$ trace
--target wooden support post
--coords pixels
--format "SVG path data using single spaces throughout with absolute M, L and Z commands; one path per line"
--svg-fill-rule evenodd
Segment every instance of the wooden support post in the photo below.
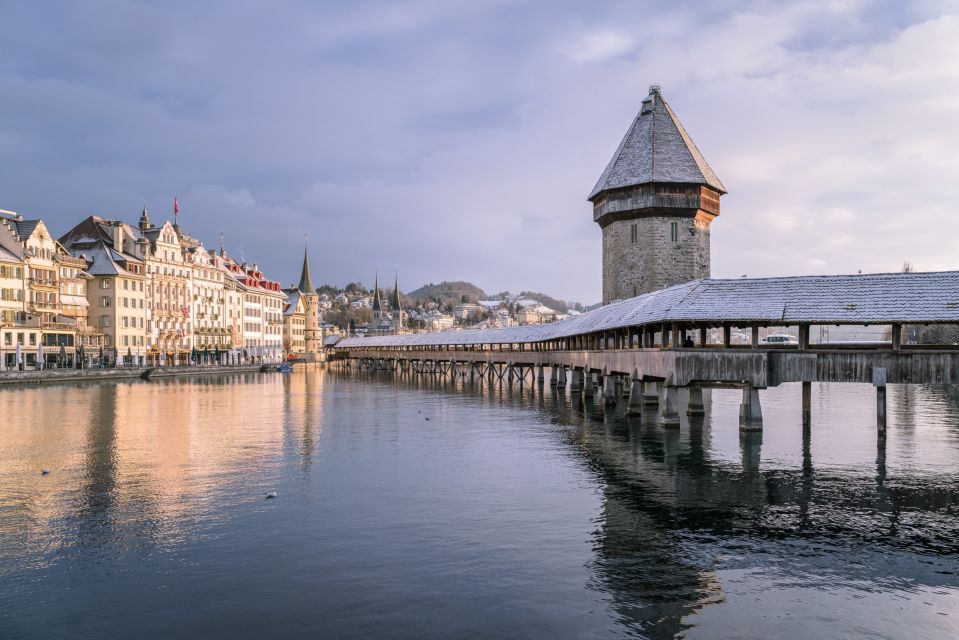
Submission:
M 699 343 L 700 347 L 706 347 L 708 338 L 708 329 L 706 325 L 700 325 L 699 332 Z
M 671 323 L 671 347 L 675 349 L 683 346 L 683 341 L 680 334 L 680 326 L 676 323 Z
M 886 429 L 887 416 L 886 407 L 886 368 L 873 368 L 873 384 L 876 388 L 877 392 L 877 426 L 879 431 L 884 433 Z
M 891 325 L 892 343 L 892 349 L 895 351 L 899 351 L 901 348 L 902 328 L 901 324 L 896 323 Z
M 567 376 L 565 367 L 559 367 L 558 371 L 557 382 L 557 388 L 566 388 Z
M 755 349 L 758 348 L 759 342 L 759 327 L 756 323 L 751 326 L 751 348 Z
M 809 348 L 810 325 L 806 324 L 800 324 L 798 329 L 799 333 L 798 338 L 799 346 L 797 347 L 801 350 L 805 350 Z
M 557 386 L 558 382 L 558 369 L 555 365 L 551 367 L 550 384 L 551 388 Z
M 630 385 L 629 397 L 625 414 L 628 416 L 637 416 L 642 414 L 642 409 L 644 404 L 643 397 L 643 385 L 637 370 L 634 370 L 631 378 Z
M 723 344 L 724 348 L 729 348 L 731 344 L 731 327 L 729 323 L 723 323 Z
M 669 333 L 665 324 L 661 324 L 660 330 L 661 336 L 661 348 L 665 348 L 668 347 L 669 339 Z
M 804 428 L 809 426 L 811 423 L 811 382 L 807 381 L 802 381 L 802 421 Z

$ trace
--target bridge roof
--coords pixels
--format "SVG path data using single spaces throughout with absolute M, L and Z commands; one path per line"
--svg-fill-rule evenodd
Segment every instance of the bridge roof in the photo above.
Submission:
M 945 272 L 755 278 L 698 280 L 612 303 L 603 307 L 555 323 L 495 329 L 468 330 L 344 339 L 336 346 L 344 348 L 522 343 L 537 342 L 626 327 L 671 322 L 716 324 L 721 323 L 758 323 L 776 326 L 811 324 L 959 323 L 959 271 Z

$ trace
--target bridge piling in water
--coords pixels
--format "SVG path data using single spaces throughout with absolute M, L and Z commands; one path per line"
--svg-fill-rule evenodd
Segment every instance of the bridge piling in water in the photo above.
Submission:
M 811 423 L 811 382 L 807 381 L 801 382 L 802 388 L 802 422 L 804 427 L 808 427 Z
M 762 429 L 763 423 L 761 405 L 759 395 L 759 389 L 753 386 L 749 386 L 743 389 L 743 396 L 740 408 L 739 418 L 740 430 L 745 431 L 757 431 Z
M 604 403 L 608 406 L 614 406 L 617 402 L 617 396 L 615 376 L 606 370 L 603 375 L 604 387 Z
M 877 427 L 880 432 L 884 433 L 886 429 L 887 406 L 886 397 L 886 368 L 873 368 L 873 384 L 876 388 L 877 394 Z
M 626 409 L 626 416 L 638 416 L 642 414 L 644 404 L 643 399 L 643 384 L 637 372 L 634 371 L 629 386 L 629 396 Z
M 583 369 L 576 367 L 571 367 L 571 374 L 572 378 L 570 388 L 571 392 L 576 393 L 580 392 L 582 389 L 585 375 L 584 374 Z
M 672 379 L 670 378 L 663 384 L 660 396 L 658 422 L 663 428 L 677 428 L 681 425 L 678 410 L 678 388 L 672 384 Z
M 647 381 L 642 383 L 643 385 L 643 392 L 644 404 L 648 406 L 657 406 L 659 403 L 659 396 L 656 382 L 652 381 Z
M 703 388 L 697 385 L 692 385 L 688 387 L 687 416 L 701 416 L 705 415 L 705 408 L 703 400 Z

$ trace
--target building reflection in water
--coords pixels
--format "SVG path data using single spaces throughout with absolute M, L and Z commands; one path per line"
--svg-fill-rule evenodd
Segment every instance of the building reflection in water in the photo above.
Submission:
M 0 495 L 0 537 L 36 554 L 35 541 L 45 539 L 43 553 L 52 559 L 58 546 L 84 547 L 88 562 L 102 562 L 97 549 L 108 548 L 117 553 L 114 522 L 122 523 L 128 545 L 122 552 L 147 554 L 179 543 L 216 523 L 226 505 L 262 498 L 261 488 L 247 486 L 251 471 L 265 478 L 264 485 L 269 486 L 269 478 L 282 474 L 282 448 L 293 446 L 308 469 L 319 437 L 322 412 L 319 371 L 289 378 L 237 375 L 94 385 L 61 385 L 0 390 L 0 415 L 16 417 L 0 428 L 0 454 L 5 456 L 0 478 L 6 489 Z M 52 528 L 70 533 L 53 541 L 38 535 Z M 41 468 L 52 470 L 38 486 Z M 222 393 L 224 387 L 233 385 L 242 392 Z
M 730 569 L 772 573 L 782 580 L 856 589 L 956 586 L 947 566 L 959 553 L 959 472 L 949 463 L 959 457 L 959 409 L 955 397 L 937 388 L 895 389 L 890 393 L 891 425 L 884 439 L 875 436 L 870 390 L 817 386 L 811 427 L 802 428 L 797 387 L 769 390 L 764 398 L 765 431 L 740 434 L 735 420 L 736 394 L 705 393 L 706 417 L 682 418 L 680 429 L 660 429 L 651 410 L 639 417 L 539 385 L 451 383 L 441 378 L 361 377 L 360 382 L 381 385 L 373 410 L 356 404 L 354 375 L 306 369 L 291 376 L 242 376 L 0 390 L 1 415 L 17 417 L 0 430 L 0 483 L 0 538 L 24 555 L 53 558 L 59 545 L 85 548 L 84 561 L 107 565 L 131 558 L 147 563 L 151 554 L 209 534 L 234 509 L 262 500 L 261 486 L 248 486 L 252 476 L 266 488 L 286 474 L 306 479 L 324 454 L 322 425 L 335 410 L 341 424 L 388 447 L 395 439 L 402 394 L 389 393 L 390 385 L 407 385 L 428 394 L 472 395 L 474 400 L 530 411 L 530 420 L 544 423 L 543 435 L 569 452 L 601 489 L 602 506 L 592 535 L 591 588 L 605 595 L 622 625 L 645 638 L 671 638 L 689 628 L 698 616 L 730 597 L 721 576 Z M 53 528 L 67 533 L 38 551 L 34 534 Z M 115 522 L 135 531 L 118 550 Z M 38 469 L 53 469 L 38 492 Z
M 774 573 L 781 581 L 827 581 L 826 589 L 894 589 L 906 582 L 924 588 L 956 587 L 955 577 L 946 567 L 959 552 L 959 521 L 950 515 L 959 507 L 959 473 L 931 478 L 915 465 L 917 425 L 936 415 L 937 430 L 955 431 L 948 423 L 959 415 L 956 400 L 946 407 L 937 388 L 895 389 L 891 397 L 897 419 L 885 438 L 870 429 L 871 389 L 860 387 L 848 406 L 860 422 L 826 422 L 849 391 L 819 385 L 815 393 L 834 396 L 819 399 L 828 410 L 814 411 L 812 425 L 802 425 L 798 384 L 790 401 L 768 406 L 764 432 L 739 432 L 734 413 L 729 412 L 724 423 L 714 426 L 713 394 L 705 393 L 706 418 L 682 418 L 681 429 L 664 430 L 655 423 L 655 409 L 638 418 L 624 418 L 621 406 L 615 408 L 536 385 L 472 384 L 425 377 L 408 382 L 430 393 L 475 392 L 504 405 L 534 407 L 545 414 L 602 484 L 604 503 L 595 538 L 594 587 L 609 593 L 622 623 L 643 638 L 671 638 L 689 628 L 702 608 L 725 601 L 719 570 L 740 568 Z M 874 468 L 839 463 L 844 452 L 834 443 L 846 437 L 857 453 L 861 447 L 872 448 Z M 711 441 L 717 428 L 738 436 L 738 464 Z M 939 441 L 939 460 L 959 457 L 959 439 L 954 434 Z M 886 456 L 892 440 L 896 443 L 897 468 L 904 474 L 890 487 Z M 777 452 L 795 438 L 795 452 L 768 462 L 764 456 L 764 441 L 772 441 Z M 831 447 L 821 450 L 826 463 L 818 464 L 814 454 L 816 433 Z M 844 561 L 865 552 L 884 561 Z M 782 412 L 794 417 L 789 424 L 782 423 Z M 907 528 L 901 524 L 904 513 L 911 521 Z M 889 555 L 901 554 L 893 563 Z

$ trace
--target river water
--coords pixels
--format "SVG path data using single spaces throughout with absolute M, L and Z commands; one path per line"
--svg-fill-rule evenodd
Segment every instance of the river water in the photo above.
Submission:
M 0 639 L 18 638 L 786 638 L 959 638 L 959 406 L 942 387 L 890 387 L 888 435 L 877 439 L 874 389 L 864 385 L 814 385 L 812 424 L 804 437 L 797 384 L 762 391 L 765 430 L 741 436 L 737 424 L 739 392 L 716 389 L 706 397 L 708 416 L 665 432 L 649 414 L 637 419 L 536 388 L 473 387 L 428 380 L 400 381 L 314 369 L 286 376 L 254 374 L 146 382 L 84 384 L 0 389 Z

